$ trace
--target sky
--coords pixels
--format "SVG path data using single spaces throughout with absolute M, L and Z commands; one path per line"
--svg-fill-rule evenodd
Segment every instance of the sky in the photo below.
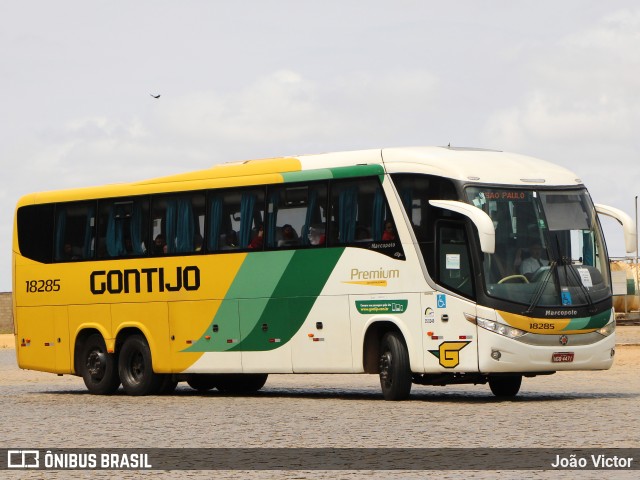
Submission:
M 635 199 L 640 193 L 640 5 L 634 0 L 535 0 L 382 1 L 378 0 L 237 0 L 110 0 L 3 0 L 0 7 L 0 291 L 11 291 L 11 250 L 14 208 L 19 197 L 31 192 L 127 182 L 210 167 L 222 162 L 301 154 L 388 147 L 447 144 L 503 150 L 540 157 L 573 170 L 585 182 L 595 203 L 612 205 L 635 217 Z M 602 222 L 611 256 L 626 256 L 620 226 L 605 216 Z

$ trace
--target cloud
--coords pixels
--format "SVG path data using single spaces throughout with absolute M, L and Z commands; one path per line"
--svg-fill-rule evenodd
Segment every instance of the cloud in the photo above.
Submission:
M 179 140 L 189 139 L 199 143 L 222 142 L 278 142 L 286 139 L 299 138 L 308 134 L 317 123 L 326 119 L 326 115 L 321 104 L 317 100 L 318 89 L 317 85 L 292 71 L 282 70 L 259 79 L 244 89 L 228 92 L 205 91 L 195 92 L 173 99 L 168 99 L 157 111 L 157 118 L 152 120 L 165 134 L 173 136 Z
M 348 138 L 351 133 L 361 137 L 362 132 L 383 133 L 390 123 L 397 125 L 410 122 L 418 112 L 424 112 L 438 84 L 432 75 L 421 71 L 388 73 L 378 77 L 363 73 L 336 76 L 324 82 L 309 79 L 292 70 L 279 70 L 256 80 L 245 88 L 225 94 L 213 91 L 202 91 L 167 101 L 167 106 L 159 107 L 157 125 L 165 134 L 192 140 L 202 145 L 244 143 L 263 144 L 272 147 L 278 145 L 287 152 L 289 146 L 306 143 L 311 139 L 328 144 Z M 403 112 L 404 120 L 393 112 Z
M 25 159 L 14 171 L 24 192 L 94 185 L 97 178 L 99 183 L 126 182 L 206 167 L 220 162 L 301 153 L 314 153 L 345 148 L 367 148 L 384 145 L 400 133 L 414 129 L 421 116 L 434 109 L 439 83 L 435 75 L 419 70 L 403 70 L 376 75 L 359 72 L 333 76 L 323 81 L 308 78 L 292 69 L 281 69 L 257 78 L 251 83 L 226 91 L 202 90 L 179 95 L 163 95 L 159 100 L 149 99 L 149 108 L 138 111 L 73 117 L 59 123 L 46 123 L 14 147 L 16 158 Z
M 595 202 L 609 204 L 632 213 L 634 196 L 640 192 L 637 162 L 640 144 L 637 133 L 640 129 L 640 10 L 622 10 L 605 16 L 593 24 L 563 37 L 555 46 L 532 45 L 522 56 L 528 60 L 521 65 L 526 81 L 519 101 L 489 115 L 482 134 L 488 143 L 501 146 L 505 149 L 534 155 L 549 159 L 573 169 L 588 187 Z M 603 225 L 610 253 L 615 256 L 624 256 L 621 230 L 616 223 L 603 219 Z
M 585 150 L 628 141 L 635 137 L 640 125 L 640 11 L 620 11 L 605 17 L 592 27 L 567 35 L 554 47 L 535 47 L 531 60 L 521 67 L 528 73 L 528 88 L 518 104 L 496 112 L 488 119 L 484 134 L 494 142 L 515 150 L 527 150 L 533 145 L 544 144 L 570 146 L 582 145 Z

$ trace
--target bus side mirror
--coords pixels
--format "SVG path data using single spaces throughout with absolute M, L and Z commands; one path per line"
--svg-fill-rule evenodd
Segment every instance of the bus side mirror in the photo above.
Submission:
M 636 235 L 636 228 L 634 220 L 626 213 L 616 208 L 600 204 L 594 204 L 597 214 L 608 216 L 613 218 L 621 224 L 623 228 L 625 243 L 625 248 L 627 253 L 632 253 L 636 251 L 637 240 Z
M 442 200 L 430 200 L 429 202 L 432 206 L 460 213 L 468 218 L 472 221 L 478 232 L 482 252 L 492 254 L 495 252 L 495 229 L 491 217 L 482 210 L 472 205 L 458 201 Z

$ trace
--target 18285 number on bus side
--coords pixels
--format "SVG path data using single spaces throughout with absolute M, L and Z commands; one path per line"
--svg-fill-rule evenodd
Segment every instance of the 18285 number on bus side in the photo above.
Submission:
M 57 292 L 60 291 L 60 279 L 40 279 L 36 280 L 26 280 L 26 292 L 29 293 Z

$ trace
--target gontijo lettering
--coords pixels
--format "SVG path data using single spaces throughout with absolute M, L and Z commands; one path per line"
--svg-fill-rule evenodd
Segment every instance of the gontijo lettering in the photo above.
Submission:
M 178 291 L 183 289 L 189 291 L 199 290 L 200 284 L 200 271 L 198 267 L 193 265 L 184 267 L 176 267 L 175 271 L 165 271 L 164 267 L 153 268 L 114 270 L 107 271 L 103 270 L 93 271 L 90 275 L 90 289 L 94 296 L 107 293 L 112 294 L 150 292 Z

